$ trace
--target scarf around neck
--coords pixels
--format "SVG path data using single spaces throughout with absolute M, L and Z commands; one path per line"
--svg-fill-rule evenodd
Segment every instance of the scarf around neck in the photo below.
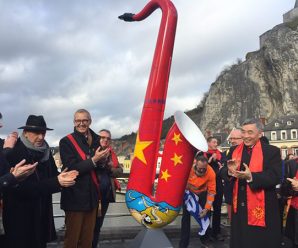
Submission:
M 21 142 L 25 145 L 26 149 L 27 147 L 28 149 L 38 153 L 41 155 L 41 160 L 40 158 L 38 162 L 44 162 L 48 160 L 49 158 L 50 152 L 50 148 L 46 141 L 44 141 L 43 145 L 39 147 L 35 147 L 24 135 L 23 133 L 20 137 Z
M 219 161 L 221 161 L 221 156 L 222 156 L 220 151 L 218 149 L 212 150 L 213 149 L 208 149 L 207 153 L 211 154 L 211 155 L 215 153 L 217 156 L 216 160 L 217 159 Z M 208 157 L 207 158 L 208 160 Z
M 264 190 L 251 190 L 249 186 L 246 187 L 247 203 L 248 225 L 264 227 L 266 226 L 265 219 L 265 194 Z M 261 143 L 259 140 L 252 149 L 251 159 L 249 165 L 248 165 L 251 172 L 263 172 L 263 155 Z M 238 170 L 240 170 L 240 163 L 242 158 L 242 154 L 244 147 L 244 143 L 238 145 L 232 154 L 232 158 L 235 159 L 238 164 Z M 233 195 L 233 210 L 235 214 L 237 210 L 238 187 L 239 179 L 236 179 L 234 184 Z

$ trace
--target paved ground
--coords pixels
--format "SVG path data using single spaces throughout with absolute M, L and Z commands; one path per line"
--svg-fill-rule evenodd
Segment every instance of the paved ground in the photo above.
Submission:
M 126 227 L 128 228 L 114 229 L 115 230 L 109 229 L 104 229 L 101 235 L 100 243 L 98 247 L 103 248 L 131 248 L 132 243 L 134 238 L 142 229 L 142 227 L 136 228 L 132 228 Z M 174 226 L 176 227 L 166 227 L 164 230 L 167 237 L 168 237 L 173 248 L 179 248 L 179 243 L 180 227 Z M 208 241 L 207 245 L 203 247 L 214 248 L 229 248 L 229 228 L 222 225 L 222 233 L 225 239 L 224 241 L 220 241 L 214 242 Z M 201 247 L 201 243 L 196 228 L 192 228 L 192 230 L 189 248 L 197 248 Z M 58 242 L 52 243 L 48 245 L 48 248 L 59 247 L 63 247 L 63 231 L 58 232 L 59 238 Z M 154 243 L 153 239 L 149 247 L 159 248 Z
M 139 232 L 142 231 L 142 227 L 135 228 L 125 227 L 120 228 L 114 228 L 110 229 L 108 228 L 104 229 L 101 235 L 100 240 L 99 248 L 132 248 L 132 243 L 134 242 L 134 239 Z M 192 227 L 191 237 L 190 241 L 189 248 L 229 248 L 229 241 L 230 237 L 229 232 L 229 227 L 222 224 L 222 234 L 224 237 L 224 241 L 208 241 L 203 247 L 200 241 L 196 228 Z M 167 226 L 164 231 L 169 240 L 172 245 L 172 248 L 179 248 L 179 243 L 180 227 L 176 226 Z M 63 248 L 63 230 L 58 233 L 59 238 L 57 242 L 48 244 L 47 248 Z M 153 240 L 146 248 L 163 248 L 166 246 L 159 246 L 155 244 Z M 282 248 L 291 248 L 291 246 L 287 240 L 285 240 L 285 244 L 280 246 Z M 133 247 L 134 248 L 138 247 Z

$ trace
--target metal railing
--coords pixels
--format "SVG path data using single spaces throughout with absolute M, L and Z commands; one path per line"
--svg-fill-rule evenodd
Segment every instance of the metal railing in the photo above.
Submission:
M 120 217 L 127 217 L 132 215 L 129 212 L 125 213 L 111 213 L 107 212 L 105 216 L 105 218 Z M 65 216 L 65 214 L 54 214 L 54 218 L 64 218 Z M 124 201 L 119 201 L 112 203 L 113 204 L 123 204 L 126 202 Z M 53 201 L 52 204 L 55 205 L 59 205 L 60 203 L 60 201 Z

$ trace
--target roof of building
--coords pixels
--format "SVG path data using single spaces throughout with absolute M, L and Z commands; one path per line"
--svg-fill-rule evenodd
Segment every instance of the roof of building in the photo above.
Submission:
M 285 116 L 282 116 L 278 118 L 275 119 L 266 125 L 265 124 L 264 131 L 266 131 L 283 130 L 294 129 L 298 129 L 298 115 L 289 115 Z

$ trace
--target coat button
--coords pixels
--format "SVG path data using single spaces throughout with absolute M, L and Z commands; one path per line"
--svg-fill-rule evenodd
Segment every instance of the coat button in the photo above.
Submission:
M 7 184 L 7 181 L 4 181 L 3 184 L 3 186 L 7 186 L 8 182 Z
M 245 206 L 245 203 L 243 202 L 242 201 L 240 205 L 243 207 Z

